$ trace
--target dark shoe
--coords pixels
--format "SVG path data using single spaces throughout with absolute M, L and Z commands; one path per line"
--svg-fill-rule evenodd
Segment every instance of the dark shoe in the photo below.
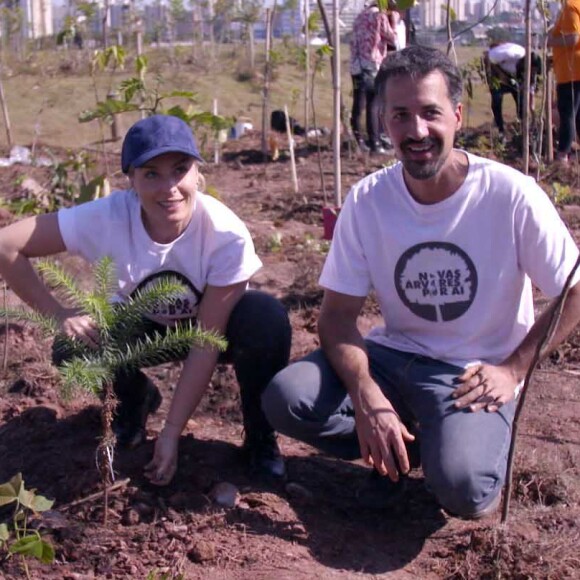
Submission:
M 118 443 L 121 447 L 135 448 L 145 441 L 146 437 L 146 424 L 149 414 L 155 413 L 159 408 L 162 401 L 162 397 L 156 385 L 148 379 L 145 388 L 145 394 L 140 404 L 136 405 L 132 405 L 120 400 L 112 427 Z
M 388 152 L 380 143 L 379 141 L 371 146 L 371 154 L 382 155 L 386 155 L 389 153 Z
M 251 472 L 260 475 L 279 480 L 285 478 L 286 474 L 286 470 L 284 461 L 277 443 L 276 436 L 274 432 L 251 434 L 246 433 L 242 447 L 242 451 L 245 457 L 245 460 Z
M 383 476 L 373 469 L 371 473 L 356 491 L 355 496 L 360 506 L 365 508 L 374 509 L 385 509 L 390 508 L 401 502 L 405 494 L 407 486 L 407 476 L 401 475 L 398 482 L 394 482 L 387 476 Z
M 387 150 L 392 149 L 393 149 L 393 145 L 391 140 L 388 136 L 384 135 L 379 136 L 380 145 Z
M 367 144 L 364 139 L 360 138 L 361 139 L 357 139 L 357 144 L 359 151 L 365 153 L 369 152 L 370 148 Z

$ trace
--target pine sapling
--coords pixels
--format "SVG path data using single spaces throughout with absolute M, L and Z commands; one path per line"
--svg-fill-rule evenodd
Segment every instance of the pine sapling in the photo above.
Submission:
M 114 479 L 113 463 L 115 440 L 112 424 L 117 402 L 113 387 L 114 378 L 119 371 L 154 366 L 168 361 L 184 358 L 193 346 L 216 348 L 223 351 L 226 347 L 226 340 L 215 332 L 203 331 L 192 321 L 182 322 L 174 327 L 168 327 L 166 333 L 145 334 L 146 315 L 158 304 L 168 303 L 179 298 L 186 290 L 185 286 L 175 278 L 161 278 L 139 291 L 128 301 L 121 303 L 112 303 L 111 298 L 116 288 L 113 261 L 106 257 L 93 266 L 95 285 L 93 292 L 80 290 L 74 278 L 55 262 L 46 260 L 39 262 L 37 266 L 45 281 L 64 302 L 77 308 L 79 313 L 88 315 L 97 323 L 99 330 L 99 343 L 97 348 L 91 348 L 79 340 L 59 334 L 59 326 L 56 320 L 24 308 L 0 311 L 0 316 L 39 326 L 47 334 L 58 335 L 59 346 L 72 355 L 59 367 L 63 380 L 61 387 L 64 396 L 70 396 L 78 388 L 100 396 L 102 403 L 102 434 L 96 453 L 97 464 L 103 485 L 105 498 L 104 523 L 107 524 L 108 490 Z

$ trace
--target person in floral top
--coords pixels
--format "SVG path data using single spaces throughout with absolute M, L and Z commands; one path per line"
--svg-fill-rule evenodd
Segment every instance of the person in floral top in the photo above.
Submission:
M 386 11 L 379 8 L 375 0 L 371 0 L 356 18 L 353 27 L 350 48 L 350 69 L 353 85 L 353 101 L 351 117 L 351 125 L 356 139 L 362 149 L 377 153 L 386 153 L 379 139 L 379 119 L 378 108 L 374 105 L 375 97 L 374 81 L 383 60 L 387 54 L 389 44 L 396 45 L 396 34 L 391 24 Z M 362 109 L 366 109 L 366 123 L 367 141 L 365 142 L 361 128 Z

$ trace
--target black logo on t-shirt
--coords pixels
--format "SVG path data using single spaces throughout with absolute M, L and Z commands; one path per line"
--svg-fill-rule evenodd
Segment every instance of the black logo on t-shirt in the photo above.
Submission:
M 196 318 L 199 304 L 203 295 L 184 275 L 178 272 L 168 270 L 150 275 L 141 281 L 132 293 L 130 297 L 134 297 L 138 292 L 146 289 L 158 280 L 165 278 L 169 278 L 183 284 L 186 290 L 184 294 L 175 298 L 168 302 L 158 303 L 151 308 L 150 315 L 153 320 L 172 320 Z
M 428 242 L 413 246 L 401 256 L 395 268 L 395 285 L 402 302 L 417 316 L 430 321 L 451 321 L 460 317 L 469 309 L 476 295 L 478 280 L 474 264 L 465 252 L 453 244 L 444 242 Z

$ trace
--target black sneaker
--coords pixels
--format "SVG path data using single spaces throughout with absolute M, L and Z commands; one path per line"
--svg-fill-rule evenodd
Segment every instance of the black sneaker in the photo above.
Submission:
M 284 479 L 286 475 L 286 470 L 284 461 L 277 443 L 275 432 L 269 432 L 268 433 L 250 434 L 246 433 L 242 447 L 242 451 L 248 466 L 252 473 L 279 480 Z
M 357 140 L 357 145 L 359 150 L 363 153 L 367 153 L 371 150 L 369 146 L 364 139 L 360 138 L 358 139 Z
M 379 138 L 380 145 L 385 149 L 390 150 L 388 149 L 393 149 L 393 145 L 391 139 L 387 136 L 383 134 L 381 134 Z
M 382 155 L 387 155 L 388 153 L 387 149 L 384 148 L 380 142 L 377 142 L 372 145 L 370 150 L 371 154 Z
M 360 506 L 365 508 L 374 509 L 385 509 L 390 508 L 400 503 L 406 493 L 407 485 L 407 476 L 401 474 L 397 482 L 392 481 L 388 476 L 381 476 L 374 468 L 370 474 L 355 492 L 355 496 Z
M 157 386 L 148 378 L 145 387 L 145 394 L 140 404 L 136 406 L 128 401 L 121 400 L 118 405 L 112 428 L 118 443 L 121 447 L 134 448 L 145 442 L 146 437 L 146 424 L 149 414 L 155 413 L 159 408 L 162 401 L 162 397 Z

